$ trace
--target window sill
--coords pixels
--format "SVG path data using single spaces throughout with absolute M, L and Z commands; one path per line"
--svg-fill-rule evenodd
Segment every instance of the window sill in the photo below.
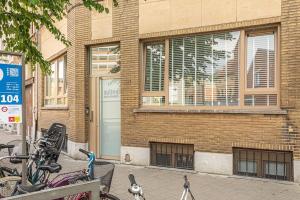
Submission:
M 69 107 L 67 106 L 45 106 L 40 108 L 42 109 L 40 110 L 69 110 Z
M 254 114 L 273 115 L 287 115 L 287 111 L 286 110 L 270 108 L 271 109 L 235 109 L 221 110 L 223 109 L 217 110 L 210 110 L 190 109 L 184 109 L 164 108 L 154 108 L 144 107 L 142 108 L 134 109 L 133 113 L 194 113 L 223 114 Z

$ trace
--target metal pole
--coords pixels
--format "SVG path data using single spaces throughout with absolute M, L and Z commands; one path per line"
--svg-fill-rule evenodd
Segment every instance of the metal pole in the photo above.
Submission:
M 24 55 L 22 55 L 22 153 L 23 155 L 27 155 L 27 151 L 26 134 L 26 109 L 25 104 L 26 106 L 25 86 L 25 62 Z M 26 166 L 27 160 L 22 160 L 22 184 L 25 185 L 26 185 L 27 181 L 27 164 Z

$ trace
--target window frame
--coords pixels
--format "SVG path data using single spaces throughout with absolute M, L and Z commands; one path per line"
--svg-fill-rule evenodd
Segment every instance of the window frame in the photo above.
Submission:
M 168 82 L 169 76 L 168 78 L 169 72 L 168 73 L 169 67 L 169 63 L 166 62 L 169 60 L 169 41 L 167 40 L 157 40 L 155 41 L 147 42 L 142 44 L 142 67 L 143 65 L 141 72 L 142 70 L 142 76 L 141 93 L 141 97 L 165 97 L 165 106 L 168 99 L 168 92 L 169 86 Z M 164 76 L 164 89 L 161 91 L 146 91 L 144 90 L 145 86 L 146 64 L 146 49 L 147 45 L 153 45 L 155 44 L 163 44 L 165 49 L 165 57 Z
M 112 43 L 108 43 L 98 44 L 92 45 L 88 47 L 88 67 L 89 77 L 119 77 L 120 75 L 120 71 L 116 73 L 110 73 L 110 70 L 113 68 L 109 68 L 103 69 L 103 72 L 97 72 L 93 73 L 92 64 L 93 66 L 93 53 L 92 49 L 94 48 L 105 47 L 103 48 L 114 47 L 118 47 L 119 49 L 118 59 L 119 65 L 121 65 L 120 62 L 121 56 L 121 52 L 120 47 L 121 49 L 120 43 L 114 42 Z M 114 55 L 116 55 L 115 53 Z
M 48 79 L 51 75 L 50 76 L 48 75 L 44 76 L 44 99 L 43 103 L 44 107 L 48 108 L 55 107 L 67 107 L 68 105 L 68 94 L 67 75 L 66 77 L 67 71 L 67 54 L 63 54 L 54 59 L 50 62 L 52 66 L 53 62 L 55 65 L 55 73 L 54 71 L 55 79 L 55 83 L 54 83 L 56 88 L 55 90 L 55 94 L 54 94 L 50 96 L 47 95 L 48 85 Z M 58 69 L 59 71 L 59 62 L 62 61 L 63 61 L 64 65 L 64 83 L 63 85 L 64 93 L 61 95 L 58 94 L 59 82 L 58 73 L 59 75 Z M 46 100 L 50 100 L 52 99 L 56 100 L 54 104 L 46 104 Z M 58 99 L 65 99 L 65 103 L 63 104 L 58 104 Z
M 140 106 L 146 108 L 157 109 L 164 108 L 176 110 L 184 110 L 188 109 L 195 110 L 244 110 L 242 109 L 261 110 L 272 109 L 276 110 L 280 109 L 280 25 L 273 25 L 265 27 L 245 28 L 214 31 L 209 33 L 229 32 L 234 31 L 240 31 L 239 62 L 239 104 L 232 106 L 207 106 L 179 105 L 171 105 L 169 102 L 169 64 L 170 60 L 169 55 L 170 40 L 174 38 L 205 34 L 207 34 L 207 32 L 174 36 L 166 37 L 155 39 L 146 39 L 142 41 L 140 46 L 141 48 L 140 54 L 141 60 L 140 64 L 141 66 L 141 73 Z M 264 88 L 257 88 L 251 89 L 247 88 L 247 34 L 264 34 L 268 32 L 274 32 L 275 38 L 275 77 L 274 88 L 268 88 L 267 90 Z M 159 43 L 165 43 L 165 67 L 164 76 L 164 91 L 160 92 L 150 92 L 144 91 L 145 81 L 146 59 L 146 46 L 150 44 L 156 44 Z M 246 106 L 244 98 L 247 94 L 252 95 L 261 94 L 266 95 L 270 95 L 274 94 L 277 95 L 277 103 L 275 106 L 271 105 L 267 106 Z M 162 105 L 143 105 L 143 97 L 157 97 L 155 96 L 165 97 L 165 103 Z
M 293 181 L 294 177 L 293 170 L 293 152 L 291 151 L 278 150 L 256 149 L 252 148 L 248 148 L 232 147 L 233 161 L 233 174 L 235 175 L 255 177 L 260 178 L 280 180 L 289 181 Z M 248 165 L 245 172 L 240 171 L 240 161 L 245 161 L 246 165 L 250 162 L 256 162 L 256 172 L 252 173 L 247 171 Z M 269 163 L 276 164 L 276 174 L 270 174 L 268 165 L 268 174 L 266 168 L 266 164 L 271 164 Z M 283 167 L 284 176 L 278 174 L 277 168 L 278 164 L 283 164 L 284 168 Z M 284 157 L 280 159 L 280 155 Z M 244 157 L 242 152 L 245 152 Z
M 258 30 L 253 30 L 245 31 L 244 51 L 244 82 L 245 80 L 244 86 L 244 90 L 243 99 L 247 95 L 277 95 L 277 106 L 248 106 L 244 105 L 244 100 L 243 100 L 243 104 L 244 106 L 249 108 L 254 107 L 263 107 L 267 108 L 274 107 L 280 107 L 280 91 L 279 93 L 280 87 L 280 38 L 279 34 L 280 32 L 280 28 L 279 26 L 275 28 L 270 28 Z M 248 83 L 247 80 L 247 53 L 248 45 L 247 41 L 249 36 L 256 36 L 265 35 L 269 33 L 273 33 L 274 34 L 275 50 L 275 66 L 274 73 L 275 75 L 274 88 L 247 88 Z

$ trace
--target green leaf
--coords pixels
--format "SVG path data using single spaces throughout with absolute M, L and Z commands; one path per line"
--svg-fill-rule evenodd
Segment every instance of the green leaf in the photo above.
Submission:
M 59 41 L 68 46 L 72 44 L 68 41 L 65 35 L 55 26 L 55 22 L 61 20 L 67 13 L 66 7 L 71 5 L 70 0 L 0 0 L 0 38 L 4 38 L 3 41 L 7 50 L 23 53 L 25 56 L 26 63 L 31 63 L 32 66 L 38 65 L 43 73 L 47 74 L 51 73 L 49 62 L 45 60 L 42 54 L 38 49 L 35 42 L 32 38 L 30 31 L 33 25 L 38 28 L 44 27 Z M 88 9 L 94 9 L 100 12 L 104 12 L 108 13 L 109 9 L 103 6 L 100 1 L 90 0 L 82 0 L 84 6 Z M 117 6 L 117 0 L 113 0 L 113 4 Z

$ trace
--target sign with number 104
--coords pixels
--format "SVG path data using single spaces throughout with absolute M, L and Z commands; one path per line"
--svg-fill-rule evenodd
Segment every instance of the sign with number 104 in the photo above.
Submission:
M 5 123 L 21 123 L 22 121 L 22 67 L 21 65 L 9 64 L 1 64 L 0 62 L 0 122 Z

